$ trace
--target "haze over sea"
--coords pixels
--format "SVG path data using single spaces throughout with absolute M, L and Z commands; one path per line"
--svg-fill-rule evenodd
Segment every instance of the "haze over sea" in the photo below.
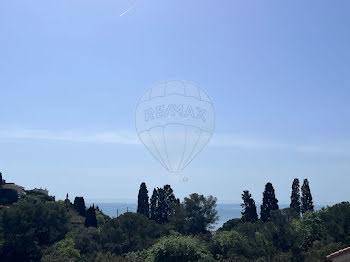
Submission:
M 117 217 L 117 209 L 118 211 L 118 215 L 124 214 L 127 210 L 130 212 L 136 212 L 137 204 L 129 202 L 117 202 L 113 203 L 101 202 L 102 203 L 96 202 L 92 203 L 88 201 L 87 207 L 93 204 L 98 205 L 100 210 L 107 215 L 111 217 Z M 216 208 L 218 212 L 219 219 L 217 223 L 214 228 L 215 230 L 219 228 L 227 221 L 234 218 L 240 218 L 242 209 L 240 204 L 235 204 L 219 203 Z M 279 204 L 281 209 L 288 207 L 290 205 L 284 204 Z M 324 205 L 315 205 L 315 209 L 317 210 L 321 209 Z M 258 215 L 260 212 L 260 207 L 261 203 L 257 203 L 257 209 Z

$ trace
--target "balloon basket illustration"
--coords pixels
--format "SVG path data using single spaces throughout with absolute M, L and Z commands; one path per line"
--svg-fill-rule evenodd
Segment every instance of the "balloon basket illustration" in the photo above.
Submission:
M 191 83 L 177 80 L 157 83 L 145 92 L 136 105 L 135 116 L 135 124 L 138 137 L 148 150 L 160 163 L 168 172 L 178 174 L 201 152 L 211 139 L 215 126 L 215 112 L 213 103 L 207 94 L 201 88 Z

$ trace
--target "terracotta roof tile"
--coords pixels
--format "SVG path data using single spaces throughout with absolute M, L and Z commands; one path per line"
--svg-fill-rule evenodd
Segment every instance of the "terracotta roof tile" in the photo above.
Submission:
M 350 247 L 347 247 L 347 248 L 340 250 L 331 254 L 327 256 L 327 259 L 332 259 L 339 256 L 344 254 L 350 252 Z

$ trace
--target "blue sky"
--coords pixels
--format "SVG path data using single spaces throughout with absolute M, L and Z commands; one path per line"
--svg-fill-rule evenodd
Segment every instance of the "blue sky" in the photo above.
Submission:
M 239 201 L 241 192 L 248 188 L 259 203 L 266 182 L 272 182 L 281 203 L 288 203 L 293 178 L 309 178 L 315 202 L 325 203 L 349 200 L 348 187 L 350 180 L 350 103 L 350 32 L 349 1 L 209 1 L 205 0 L 149 1 L 65 1 L 12 1 L 0 2 L 0 169 L 6 178 L 28 188 L 45 187 L 60 200 L 68 191 L 72 196 L 84 195 L 86 199 L 131 199 L 136 198 L 139 184 L 144 180 L 150 189 L 170 182 L 180 197 L 196 192 L 217 196 L 221 200 Z M 138 99 L 149 86 L 156 82 L 170 79 L 177 79 L 195 82 L 209 94 L 215 104 L 216 116 L 216 130 L 211 142 L 183 173 L 189 180 L 185 183 L 170 175 L 153 159 L 138 141 L 134 127 L 134 108 Z

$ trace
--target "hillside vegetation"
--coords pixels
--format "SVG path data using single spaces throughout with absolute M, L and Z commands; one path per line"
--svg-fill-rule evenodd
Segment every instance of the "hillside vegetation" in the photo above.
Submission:
M 279 209 L 272 184 L 268 183 L 265 188 L 260 217 L 256 213 L 255 202 L 247 190 L 242 193 L 242 218 L 229 220 L 216 232 L 210 231 L 212 225 L 217 221 L 216 197 L 193 194 L 187 197 L 180 203 L 169 185 L 155 189 L 149 201 L 147 186 L 141 183 L 138 199 L 138 212 L 134 213 L 128 212 L 116 218 L 111 218 L 102 213 L 95 205 L 86 209 L 84 198 L 78 196 L 72 204 L 69 200 L 56 202 L 53 198 L 31 193 L 14 203 L 2 208 L 0 212 L 0 260 L 6 262 L 42 261 L 47 262 L 75 261 L 114 262 L 207 262 L 214 261 L 267 262 L 298 261 L 315 262 L 326 261 L 326 255 L 350 245 L 350 202 L 345 202 L 317 211 L 313 210 L 310 188 L 302 190 L 303 195 L 299 196 L 298 182 L 294 181 L 291 199 L 291 208 Z

